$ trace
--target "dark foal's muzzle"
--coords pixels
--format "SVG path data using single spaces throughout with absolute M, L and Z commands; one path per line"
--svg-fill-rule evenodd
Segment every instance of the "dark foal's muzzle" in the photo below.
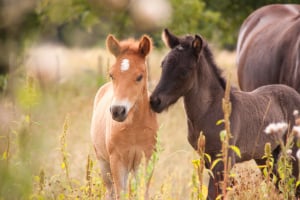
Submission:
M 159 96 L 150 96 L 150 105 L 153 111 L 154 111 L 158 113 L 162 112 L 164 108 L 162 106 L 162 102 Z

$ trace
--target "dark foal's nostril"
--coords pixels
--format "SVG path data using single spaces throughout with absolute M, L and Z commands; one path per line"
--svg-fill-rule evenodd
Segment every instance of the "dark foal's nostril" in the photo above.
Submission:
M 161 101 L 159 97 L 151 97 L 150 99 L 150 103 L 152 107 L 158 107 L 161 103 Z

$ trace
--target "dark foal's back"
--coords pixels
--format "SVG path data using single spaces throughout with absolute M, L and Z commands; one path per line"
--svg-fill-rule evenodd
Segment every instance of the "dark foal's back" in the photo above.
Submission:
M 300 5 L 283 5 L 277 4 L 263 7 L 255 11 L 245 20 L 240 29 L 238 38 L 237 53 L 238 77 L 240 88 L 245 91 L 251 91 L 262 85 L 273 84 L 285 84 L 295 88 L 299 93 L 300 91 L 300 23 Z
M 161 112 L 177 101 L 181 97 L 183 97 L 185 109 L 187 117 L 188 131 L 188 138 L 191 145 L 197 150 L 197 138 L 202 130 L 206 137 L 206 153 L 210 154 L 214 160 L 221 150 L 221 146 L 219 133 L 224 127 L 215 125 L 218 120 L 223 119 L 222 102 L 225 91 L 225 80 L 220 76 L 220 71 L 214 62 L 212 54 L 206 42 L 198 35 L 194 36 L 178 37 L 165 30 L 163 34 L 165 42 L 171 49 L 162 62 L 162 72 L 160 80 L 150 98 L 150 103 L 153 110 L 157 112 Z M 239 147 L 242 155 L 241 159 L 231 155 L 233 163 L 251 159 L 259 160 L 263 157 L 265 143 L 270 141 L 274 154 L 278 152 L 278 144 L 272 136 L 264 133 L 263 131 L 269 123 L 279 122 L 294 123 L 293 111 L 300 108 L 300 96 L 296 91 L 289 87 L 282 85 L 274 85 L 272 86 L 264 86 L 252 92 L 242 92 L 232 88 L 230 94 L 232 106 L 232 111 L 230 119 L 233 138 L 230 143 Z M 215 198 L 214 186 L 211 180 L 209 188 L 210 197 Z M 215 175 L 222 171 L 222 164 L 220 164 L 213 170 Z

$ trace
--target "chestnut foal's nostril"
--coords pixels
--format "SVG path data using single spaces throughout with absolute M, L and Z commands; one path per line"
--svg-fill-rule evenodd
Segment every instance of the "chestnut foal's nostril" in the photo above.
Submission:
M 115 118 L 118 116 L 118 112 L 116 108 L 114 107 L 112 108 L 111 109 L 111 113 L 114 119 Z
M 121 107 L 120 110 L 120 115 L 123 115 L 121 116 L 125 115 L 126 111 L 125 107 Z
M 114 119 L 123 119 L 126 114 L 126 108 L 123 106 L 112 106 L 110 109 L 112 116 Z

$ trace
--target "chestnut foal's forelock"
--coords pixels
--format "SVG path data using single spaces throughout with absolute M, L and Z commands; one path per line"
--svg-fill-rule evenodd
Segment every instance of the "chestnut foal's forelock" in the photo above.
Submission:
M 129 41 L 121 42 L 120 44 L 121 50 L 121 54 L 116 58 L 116 62 L 111 68 L 109 72 L 113 83 L 113 99 L 110 108 L 114 118 L 114 113 L 122 112 L 126 115 L 123 116 L 126 118 L 136 103 L 143 95 L 147 88 L 147 68 L 145 58 L 141 57 L 139 51 L 138 46 L 130 40 Z M 125 120 L 124 118 L 120 121 Z

